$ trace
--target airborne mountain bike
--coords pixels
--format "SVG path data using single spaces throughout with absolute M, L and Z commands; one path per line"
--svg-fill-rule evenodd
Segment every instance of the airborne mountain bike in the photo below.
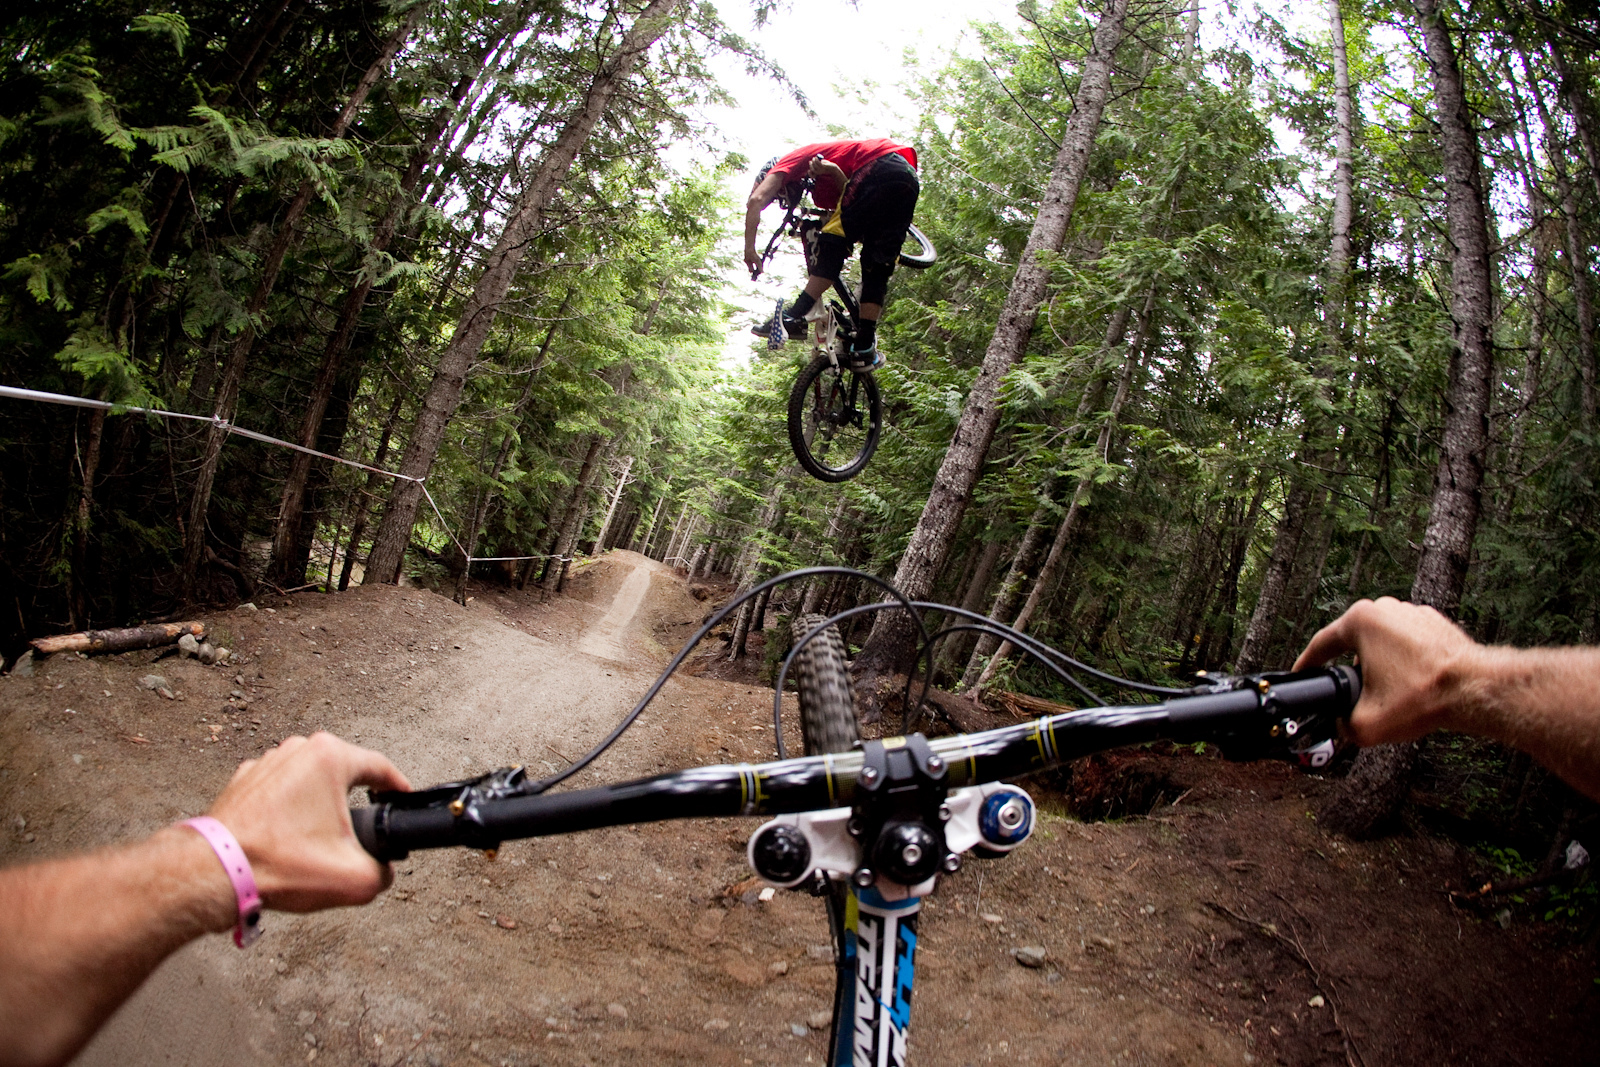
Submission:
M 860 319 L 857 296 L 838 278 L 832 285 L 834 295 L 816 305 L 807 317 L 813 327 L 811 356 L 794 382 L 788 398 L 787 425 L 791 446 L 803 469 L 819 480 L 836 483 L 852 479 L 866 467 L 878 444 L 882 428 L 882 405 L 874 374 L 848 370 L 844 356 L 854 342 Z M 830 213 L 804 202 L 815 181 L 808 177 L 800 183 L 801 192 L 787 207 L 785 216 L 770 240 L 751 279 L 755 281 L 785 236 L 799 237 L 809 274 L 815 272 L 816 240 Z M 937 252 L 922 230 L 911 224 L 898 264 L 922 270 L 936 261 Z M 783 304 L 779 299 L 775 315 L 781 317 Z M 781 326 L 773 336 L 781 342 Z
M 1163 688 L 1108 676 L 973 612 L 904 599 L 879 579 L 843 568 L 817 568 L 778 576 L 720 610 L 695 635 L 612 733 L 581 759 L 549 778 L 534 782 L 519 766 L 413 793 L 378 793 L 351 814 L 359 841 L 379 860 L 403 859 L 411 850 L 458 846 L 494 850 L 504 841 L 670 819 L 741 815 L 770 817 L 748 838 L 747 855 L 752 868 L 773 886 L 811 893 L 827 901 L 837 977 L 827 1061 L 830 1067 L 903 1067 L 907 1061 L 919 907 L 945 873 L 957 871 L 969 857 L 996 859 L 1024 844 L 1036 826 L 1035 806 L 1026 790 L 1003 781 L 1110 748 L 1162 739 L 1217 744 L 1230 759 L 1281 758 L 1313 769 L 1327 765 L 1340 720 L 1348 717 L 1361 693 L 1361 674 L 1353 667 L 1214 678 L 1192 689 Z M 823 574 L 851 574 L 889 589 L 894 599 L 830 616 L 805 615 L 794 622 L 795 643 L 780 671 L 773 701 L 778 760 L 765 763 L 698 767 L 633 781 L 567 792 L 547 791 L 594 760 L 631 725 L 697 643 L 744 601 L 778 584 Z M 861 741 L 837 622 L 886 607 L 951 613 L 963 621 L 929 638 L 917 615 L 927 664 L 935 641 L 953 632 L 974 630 L 1003 636 L 1081 692 L 1092 706 L 990 731 L 929 739 L 918 733 Z M 783 681 L 792 668 L 796 677 L 806 755 L 786 759 L 781 726 Z M 1073 673 L 1159 700 L 1110 707 Z M 903 730 L 917 722 L 908 680 Z

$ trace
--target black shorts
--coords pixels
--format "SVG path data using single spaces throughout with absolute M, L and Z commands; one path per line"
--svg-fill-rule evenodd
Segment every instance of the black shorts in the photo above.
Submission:
M 886 269 L 885 274 L 893 271 L 913 216 L 920 189 L 917 172 L 898 152 L 892 152 L 873 161 L 854 175 L 846 186 L 840 209 L 840 220 L 845 236 L 825 233 L 819 235 L 816 262 L 812 274 L 837 279 L 844 261 L 856 243 L 861 243 L 861 261 Z

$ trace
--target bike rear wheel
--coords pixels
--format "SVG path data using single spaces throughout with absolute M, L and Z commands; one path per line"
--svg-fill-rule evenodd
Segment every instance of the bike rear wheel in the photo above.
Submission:
M 836 367 L 824 353 L 813 358 L 796 380 L 789 396 L 787 423 L 791 446 L 798 461 L 811 476 L 831 484 L 846 481 L 860 473 L 870 460 L 878 444 L 882 426 L 882 411 L 879 390 L 872 374 L 853 372 Z
M 898 264 L 915 269 L 924 269 L 937 261 L 937 253 L 932 243 L 922 231 L 913 224 L 909 227 L 902 249 L 898 256 Z

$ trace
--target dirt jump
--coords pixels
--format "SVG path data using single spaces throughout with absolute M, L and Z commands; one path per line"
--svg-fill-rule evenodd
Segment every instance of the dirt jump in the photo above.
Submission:
M 1327 783 L 1275 765 L 1232 765 L 1184 750 L 1155 749 L 1139 757 L 1162 786 L 1150 814 L 1087 824 L 1067 815 L 1047 783 L 1035 790 L 1046 813 L 1032 842 L 1005 860 L 967 863 L 924 907 L 910 1061 L 927 1066 L 988 1063 L 1201 1064 L 1566 1064 L 1596 1062 L 1594 958 L 1545 925 L 1501 924 L 1453 906 L 1445 893 L 1469 868 L 1456 845 L 1415 834 L 1359 845 L 1328 838 L 1308 815 Z M 493 860 L 470 850 L 412 854 L 373 906 L 302 916 L 268 912 L 264 937 L 245 953 L 220 936 L 195 943 L 169 960 L 76 1061 L 84 1065 L 329 1063 L 342 1065 L 821 1064 L 834 974 L 823 906 L 806 894 L 782 892 L 763 902 L 743 856 L 754 818 L 667 823 L 507 844 Z M 616 552 L 577 570 L 563 596 L 474 585 L 466 607 L 427 590 L 383 586 L 274 599 L 203 619 L 236 661 L 212 667 L 154 650 L 91 658 L 66 653 L 0 680 L 0 862 L 11 864 L 124 840 L 203 811 L 239 762 L 288 735 L 326 729 L 388 754 L 418 787 L 517 763 L 548 773 L 590 748 L 631 706 L 707 611 L 673 570 L 633 553 Z M 689 765 L 773 759 L 770 688 L 679 672 L 633 730 L 573 783 L 586 786 Z

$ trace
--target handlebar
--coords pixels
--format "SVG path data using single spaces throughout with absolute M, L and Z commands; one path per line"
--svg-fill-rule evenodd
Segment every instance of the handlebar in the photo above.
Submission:
M 452 783 L 413 793 L 373 792 L 370 806 L 350 810 L 355 831 L 364 848 L 379 860 L 403 859 L 414 849 L 466 846 L 491 851 L 507 840 L 554 835 L 610 826 L 684 818 L 791 814 L 853 805 L 863 753 L 856 751 L 755 764 L 704 766 L 622 783 L 553 794 L 531 793 L 522 768 L 503 769 L 470 781 Z M 1159 704 L 1088 708 L 987 731 L 937 738 L 927 743 L 946 764 L 950 787 L 977 785 L 1046 769 L 1109 748 L 1164 739 L 1217 744 L 1229 759 L 1281 758 L 1314 767 L 1326 763 L 1339 721 L 1348 717 L 1361 695 L 1361 676 L 1357 667 L 1337 666 L 1309 671 L 1222 677 Z

